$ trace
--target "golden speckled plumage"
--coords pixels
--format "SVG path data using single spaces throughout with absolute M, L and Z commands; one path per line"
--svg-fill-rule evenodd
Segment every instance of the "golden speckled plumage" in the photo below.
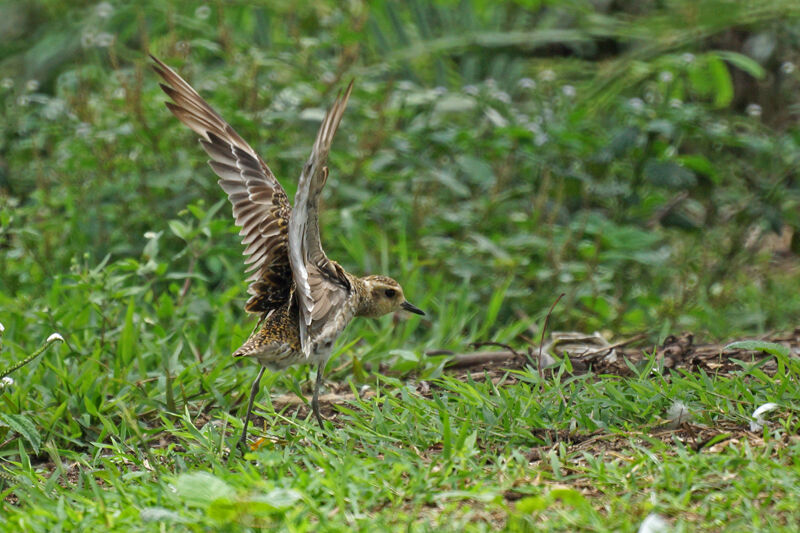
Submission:
M 233 353 L 233 357 L 252 357 L 271 370 L 279 370 L 297 363 L 302 355 L 300 341 L 297 308 L 288 300 L 282 306 L 267 313 L 263 320 L 259 329 L 238 349 Z
M 405 300 L 402 289 L 396 281 L 384 276 L 355 277 L 325 255 L 321 245 L 318 214 L 320 197 L 329 173 L 327 161 L 334 135 L 340 123 L 353 87 L 352 82 L 336 100 L 323 119 L 309 158 L 301 172 L 293 209 L 289 204 L 287 195 L 265 162 L 186 81 L 161 61 L 151 56 L 155 64 L 153 68 L 164 82 L 161 87 L 171 100 L 165 104 L 177 118 L 200 136 L 201 145 L 211 159 L 208 163 L 219 177 L 219 184 L 228 195 L 236 224 L 240 227 L 246 260 L 250 297 L 245 306 L 246 311 L 262 315 L 262 325 L 232 356 L 256 358 L 263 367 L 253 383 L 240 444 L 245 444 L 250 413 L 264 368 L 274 370 L 300 363 L 319 363 L 311 408 L 322 428 L 323 424 L 319 411 L 318 396 L 323 371 L 337 337 L 354 316 L 376 317 L 402 309 L 419 314 L 423 312 Z

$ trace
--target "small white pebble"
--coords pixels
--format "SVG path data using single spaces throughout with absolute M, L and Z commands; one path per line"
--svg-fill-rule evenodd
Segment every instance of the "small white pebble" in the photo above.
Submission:
M 664 533 L 671 530 L 670 525 L 666 520 L 656 513 L 650 513 L 645 519 L 640 526 L 637 533 Z
M 755 410 L 751 415 L 754 420 L 750 422 L 750 431 L 761 431 L 766 423 L 764 415 L 780 407 L 778 404 L 770 402 L 762 405 Z

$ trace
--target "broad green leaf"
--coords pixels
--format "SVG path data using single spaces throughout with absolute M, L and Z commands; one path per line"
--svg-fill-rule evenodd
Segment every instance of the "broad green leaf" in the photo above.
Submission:
M 711 55 L 708 59 L 708 68 L 713 83 L 714 93 L 714 102 L 716 106 L 720 108 L 728 106 L 732 100 L 734 95 L 733 84 L 728 68 L 723 61 Z
M 13 430 L 24 437 L 32 447 L 35 453 L 38 455 L 41 443 L 41 437 L 33 422 L 26 416 L 19 414 L 0 414 L 0 419 Z
M 690 188 L 695 186 L 697 181 L 694 173 L 690 170 L 672 161 L 658 161 L 652 159 L 646 162 L 643 171 L 644 176 L 654 185 L 666 188 L 680 190 Z
M 207 507 L 212 502 L 216 500 L 224 499 L 231 500 L 235 495 L 235 491 L 229 484 L 208 472 L 200 471 L 182 474 L 175 480 L 175 487 L 178 494 L 188 505 L 199 507 Z
M 765 70 L 759 63 L 746 55 L 731 51 L 719 51 L 715 52 L 718 57 L 752 76 L 757 79 L 763 79 L 765 75 Z
M 724 349 L 737 349 L 753 351 L 762 351 L 774 356 L 788 357 L 790 354 L 790 349 L 784 345 L 772 342 L 756 340 L 746 340 L 731 343 L 725 346 Z

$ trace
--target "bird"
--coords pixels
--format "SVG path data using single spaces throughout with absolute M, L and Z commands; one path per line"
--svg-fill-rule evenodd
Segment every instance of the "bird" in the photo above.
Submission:
M 379 275 L 356 276 L 347 271 L 337 262 L 328 258 L 321 245 L 319 222 L 319 199 L 329 174 L 327 160 L 335 133 L 340 123 L 353 88 L 354 80 L 338 95 L 323 119 L 309 156 L 300 174 L 293 207 L 289 203 L 287 194 L 265 162 L 256 152 L 178 73 L 151 54 L 152 67 L 161 80 L 160 87 L 170 99 L 164 103 L 174 116 L 198 135 L 200 144 L 210 158 L 209 164 L 219 179 L 218 183 L 229 198 L 235 223 L 240 229 L 244 251 L 249 297 L 244 306 L 246 312 L 261 315 L 253 334 L 232 355 L 236 358 L 246 357 L 256 359 L 261 367 L 251 386 L 239 447 L 245 448 L 253 405 L 265 370 L 275 372 L 297 364 L 317 364 L 317 370 L 311 405 L 313 414 L 322 430 L 324 425 L 319 406 L 319 394 L 325 367 L 331 355 L 335 340 L 354 317 L 378 317 L 401 310 L 425 316 L 425 312 L 407 301 L 401 285 L 390 277 Z

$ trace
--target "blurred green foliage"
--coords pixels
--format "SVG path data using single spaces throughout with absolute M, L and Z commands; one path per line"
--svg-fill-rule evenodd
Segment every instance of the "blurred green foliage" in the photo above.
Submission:
M 209 290 L 240 287 L 239 247 L 225 209 L 202 221 L 197 214 L 222 198 L 201 151 L 161 105 L 163 98 L 147 66 L 145 51 L 154 52 L 180 70 L 263 154 L 292 196 L 298 171 L 331 93 L 355 75 L 356 91 L 332 158 L 323 229 L 328 252 L 356 272 L 386 271 L 403 279 L 407 270 L 422 270 L 415 291 L 430 293 L 441 306 L 454 296 L 459 306 L 480 315 L 490 294 L 509 281 L 499 322 L 540 316 L 560 291 L 568 294 L 554 324 L 575 329 L 607 328 L 622 333 L 683 328 L 706 330 L 715 335 L 787 326 L 800 303 L 787 289 L 790 277 L 759 244 L 773 231 L 798 229 L 797 42 L 796 4 L 771 1 L 757 7 L 736 2 L 672 2 L 668 8 L 636 3 L 602 7 L 576 2 L 298 3 L 204 5 L 200 3 L 77 4 L 12 2 L 2 5 L 0 164 L 2 215 L 0 277 L 6 296 L 38 302 L 76 260 L 94 266 L 104 257 L 136 274 L 126 284 L 134 292 L 150 280 L 156 298 L 187 271 Z

